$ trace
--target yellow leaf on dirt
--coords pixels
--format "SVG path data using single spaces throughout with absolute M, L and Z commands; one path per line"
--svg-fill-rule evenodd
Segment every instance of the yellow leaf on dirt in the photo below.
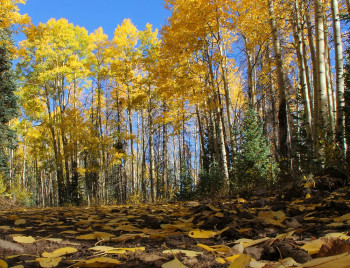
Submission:
M 122 250 L 134 252 L 138 251 L 136 250 L 145 251 L 145 247 L 137 247 L 133 248 L 117 248 L 118 250 Z
M 214 237 L 217 233 L 213 231 L 208 231 L 196 229 L 197 230 L 193 230 L 188 233 L 189 236 L 193 238 L 210 238 Z
M 106 246 L 97 246 L 89 248 L 89 250 L 104 252 L 111 250 L 114 250 L 115 248 L 116 247 Z
M 211 247 L 203 244 L 197 244 L 197 246 L 203 248 L 205 250 L 212 252 L 213 250 Z
M 186 266 L 180 262 L 176 257 L 175 259 L 169 262 L 163 264 L 162 267 L 163 268 L 184 268 L 188 267 Z
M 336 222 L 328 224 L 325 226 L 330 227 L 340 227 L 344 226 L 344 223 L 340 222 Z
M 323 237 L 328 238 L 338 238 L 346 240 L 349 240 L 350 238 L 350 236 L 347 235 L 343 233 L 329 233 L 327 234 Z
M 299 267 L 300 265 L 300 264 L 296 262 L 293 258 L 289 257 L 284 259 L 283 259 L 279 261 L 284 267 Z
M 132 240 L 138 237 L 146 237 L 148 236 L 142 233 L 140 234 L 124 234 L 118 237 L 115 237 L 111 239 L 112 241 L 117 242 L 126 242 L 124 241 Z
M 208 204 L 207 207 L 214 211 L 219 212 L 217 211 L 221 211 L 221 209 L 217 208 L 210 204 Z
M 309 255 L 317 254 L 320 250 L 323 244 L 326 242 L 320 239 L 316 239 L 316 240 L 311 241 L 304 244 L 301 248 L 307 251 Z
M 60 233 L 65 234 L 76 234 L 79 232 L 72 230 L 65 230 L 67 231 L 63 231 Z
M 14 266 L 11 266 L 11 268 L 24 268 L 24 266 L 22 265 L 18 265 Z M 1 266 L 0 265 L 0 267 L 1 267 Z
M 104 232 L 96 232 L 92 233 L 78 236 L 77 235 L 76 239 L 86 240 L 90 240 L 99 239 L 107 240 L 113 237 L 115 237 L 115 235 Z
M 249 267 L 252 268 L 262 268 L 266 267 L 266 263 L 265 262 L 257 261 L 253 259 L 252 258 L 249 264 Z
M 301 267 L 306 268 L 327 268 L 331 267 L 338 268 L 347 268 L 349 267 L 350 259 L 350 254 L 348 253 L 344 253 L 338 255 L 327 257 L 314 259 L 308 262 L 304 263 Z
M 30 244 L 36 242 L 35 238 L 34 238 L 31 236 L 20 236 L 22 235 L 13 237 L 13 240 L 19 243 L 26 244 Z
M 292 238 L 293 234 L 294 234 L 295 230 L 294 230 L 290 232 L 277 235 L 274 239 L 274 241 L 277 240 L 283 240 L 287 238 Z
M 243 238 L 243 239 L 236 240 L 235 243 L 242 243 L 243 247 L 245 248 L 259 244 L 272 238 L 266 237 L 265 238 L 257 239 L 258 240 L 247 239 Z
M 224 216 L 224 214 L 220 212 L 217 212 L 215 215 L 215 217 L 223 218 Z
M 202 248 L 208 251 L 212 252 L 216 252 L 227 253 L 229 251 L 229 247 L 228 247 L 225 245 L 221 245 L 209 246 L 202 244 L 197 244 L 197 246 Z
M 70 247 L 66 247 L 58 249 L 57 249 L 51 253 L 45 252 L 42 253 L 42 256 L 46 258 L 54 258 L 63 256 L 69 254 L 74 253 L 78 251 L 76 248 Z
M 166 250 L 161 253 L 166 254 L 171 254 L 175 255 L 179 253 L 185 254 L 188 257 L 195 257 L 199 255 L 200 255 L 204 254 L 202 252 L 198 252 L 189 250 L 176 249 L 172 249 L 170 250 Z
M 339 222 L 347 221 L 350 220 L 350 213 L 349 213 L 347 214 L 346 214 L 342 216 L 335 218 L 334 221 Z
M 232 262 L 240 256 L 242 254 L 238 254 L 228 257 L 227 257 L 224 259 L 230 262 Z
M 215 258 L 215 261 L 221 264 L 225 264 L 227 262 L 223 259 L 224 258 L 219 257 Z
M 62 258 L 61 257 L 58 257 L 54 258 L 36 258 L 36 261 L 39 262 L 40 266 L 46 268 L 54 267 L 58 266 L 58 265 L 60 262 Z
M 10 215 L 8 218 L 8 220 L 14 221 L 20 218 L 16 215 Z
M 4 260 L 0 259 L 0 268 L 7 268 L 8 266 L 8 265 Z
M 237 230 L 239 233 L 244 233 L 253 231 L 252 230 L 252 228 L 245 228 Z
M 248 266 L 251 260 L 251 257 L 249 255 L 245 254 L 242 254 L 234 260 L 228 267 L 229 268 L 244 268 Z
M 0 230 L 9 230 L 12 228 L 9 226 L 0 226 Z
M 19 225 L 27 223 L 26 222 L 26 220 L 24 219 L 17 219 L 14 223 L 15 225 Z
M 119 260 L 107 257 L 97 257 L 99 258 L 94 258 L 89 260 L 83 261 L 81 261 L 76 264 L 75 265 L 79 267 L 115 267 L 116 265 L 121 263 Z

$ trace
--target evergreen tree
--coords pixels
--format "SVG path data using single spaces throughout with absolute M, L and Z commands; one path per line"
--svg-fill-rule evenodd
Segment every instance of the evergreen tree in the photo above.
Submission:
M 6 150 L 10 148 L 13 148 L 15 144 L 15 132 L 11 129 L 10 129 L 8 124 L 10 120 L 17 116 L 17 105 L 15 92 L 16 90 L 15 76 L 12 67 L 11 57 L 10 53 L 9 48 L 12 44 L 11 32 L 8 29 L 0 28 L 0 173 L 7 173 L 7 160 L 8 158 Z
M 241 135 L 242 137 L 242 142 L 238 152 L 237 160 L 233 168 L 234 172 L 232 177 L 236 179 L 233 185 L 238 189 L 250 189 L 257 186 L 267 186 L 267 184 L 273 182 L 277 175 L 277 166 L 272 155 L 271 154 L 269 146 L 267 145 L 266 138 L 263 134 L 263 127 L 254 110 L 255 109 L 249 108 L 243 122 L 243 126 Z

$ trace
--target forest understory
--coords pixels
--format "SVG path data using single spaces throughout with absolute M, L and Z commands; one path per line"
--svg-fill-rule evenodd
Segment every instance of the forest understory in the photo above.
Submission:
M 350 241 L 348 236 L 350 221 L 350 189 L 345 178 L 323 175 L 299 185 L 290 186 L 276 192 L 260 190 L 245 196 L 238 196 L 223 200 L 209 200 L 146 204 L 132 204 L 109 206 L 31 208 L 16 208 L 2 203 L 4 209 L 0 213 L 0 267 L 169 267 L 333 267 L 349 267 L 350 259 Z

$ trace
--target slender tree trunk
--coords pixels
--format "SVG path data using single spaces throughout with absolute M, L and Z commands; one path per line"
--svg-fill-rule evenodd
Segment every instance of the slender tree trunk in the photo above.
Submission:
M 285 160 L 288 156 L 288 132 L 287 113 L 286 90 L 286 84 L 285 79 L 282 59 L 282 55 L 280 45 L 278 38 L 278 33 L 277 24 L 275 18 L 274 9 L 272 0 L 268 0 L 269 13 L 270 17 L 270 25 L 272 32 L 273 45 L 275 57 L 277 75 L 278 85 L 278 90 L 279 108 L 278 112 L 279 126 L 279 152 L 281 159 Z
M 317 105 L 315 105 L 318 109 L 315 114 L 316 116 L 316 124 L 323 130 L 326 126 L 328 129 L 329 120 L 327 104 L 328 104 L 327 89 L 326 66 L 326 56 L 324 28 L 324 16 L 322 6 L 323 8 L 323 0 L 314 0 L 315 12 L 316 39 L 316 47 L 317 69 L 317 88 L 316 90 L 318 93 Z M 318 142 L 315 144 L 319 144 Z
M 153 138 L 153 127 L 152 110 L 151 106 L 152 104 L 150 99 L 149 104 L 148 116 L 149 128 L 149 148 L 150 168 L 150 172 L 149 170 L 150 178 L 151 198 L 152 202 L 155 202 L 155 181 L 154 165 Z
M 345 129 L 345 123 L 344 108 L 345 104 L 344 95 L 344 70 L 343 49 L 341 37 L 341 33 L 339 13 L 338 0 L 331 0 L 333 24 L 333 29 L 335 48 L 335 56 L 336 78 L 336 139 L 340 146 L 342 150 L 343 157 L 345 157 L 346 148 Z M 346 2 L 349 12 L 350 8 L 349 0 L 346 0 Z
M 305 13 L 307 25 L 308 38 L 311 57 L 313 81 L 313 111 L 312 115 L 313 121 L 313 139 L 315 144 L 316 144 L 317 136 L 317 129 L 318 121 L 319 99 L 318 81 L 318 77 L 316 53 L 312 31 L 312 24 L 310 16 L 310 12 L 308 9 Z M 308 4 L 304 2 L 304 6 Z M 307 0 L 302 0 L 305 1 Z
M 307 54 L 303 51 L 301 31 L 299 10 L 298 1 L 296 0 L 294 1 L 295 19 L 295 24 L 293 28 L 294 32 L 294 37 L 297 49 L 297 55 L 299 68 L 300 78 L 301 87 L 305 110 L 306 126 L 307 133 L 310 140 L 312 136 L 312 123 L 311 110 L 309 96 L 309 89 L 307 81 L 307 76 L 305 63 L 303 58 L 303 54 Z

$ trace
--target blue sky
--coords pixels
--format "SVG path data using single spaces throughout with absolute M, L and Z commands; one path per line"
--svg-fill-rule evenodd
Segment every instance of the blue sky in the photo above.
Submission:
M 122 23 L 124 18 L 130 18 L 139 30 L 143 30 L 147 22 L 152 24 L 154 28 L 160 29 L 165 23 L 167 17 L 170 16 L 170 12 L 163 7 L 163 0 L 27 0 L 26 5 L 19 5 L 21 14 L 27 13 L 32 19 L 33 24 L 37 25 L 40 22 L 46 22 L 51 18 L 66 18 L 70 23 L 84 27 L 90 32 L 101 26 L 109 37 L 112 37 L 115 28 Z

